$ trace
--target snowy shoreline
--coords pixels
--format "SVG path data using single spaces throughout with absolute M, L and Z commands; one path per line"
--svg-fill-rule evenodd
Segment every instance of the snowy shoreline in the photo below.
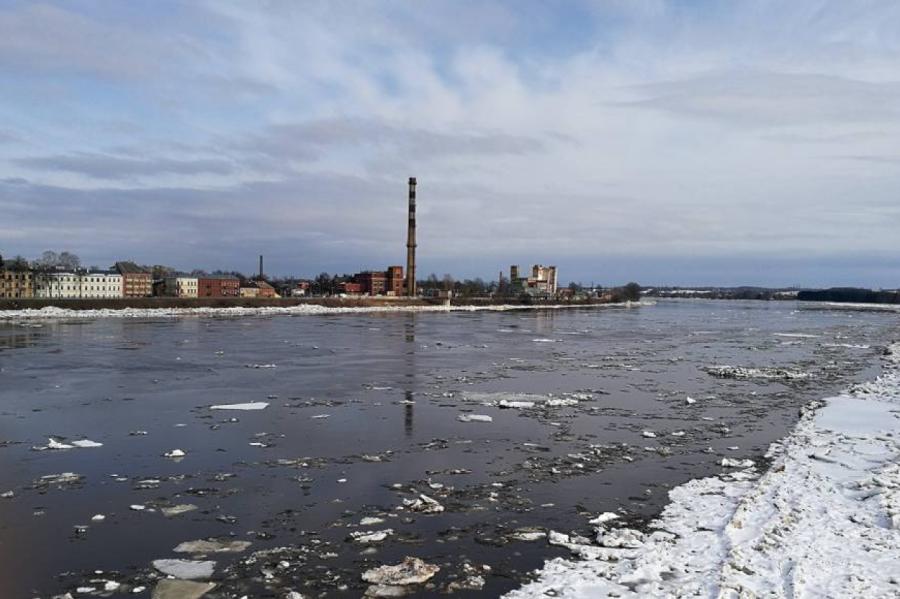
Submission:
M 167 318 L 190 317 L 232 317 L 289 315 L 294 316 L 317 315 L 389 313 L 454 312 L 544 310 L 611 308 L 630 308 L 655 305 L 653 301 L 598 304 L 562 304 L 542 305 L 512 304 L 481 306 L 471 305 L 445 306 L 441 305 L 427 306 L 374 306 L 332 307 L 310 304 L 280 307 L 176 308 L 136 308 L 75 310 L 52 307 L 48 307 L 37 310 L 30 309 L 18 310 L 0 310 L 0 321 L 21 320 L 87 319 L 108 318 Z
M 785 439 L 772 445 L 766 456 L 773 459 L 770 469 L 761 474 L 752 467 L 731 470 L 719 476 L 693 480 L 670 491 L 670 503 L 645 532 L 616 527 L 617 517 L 598 517 L 594 541 L 550 532 L 550 543 L 569 548 L 578 560 L 559 558 L 548 561 L 532 582 L 504 596 L 509 599 L 549 596 L 579 599 L 606 597 L 676 597 L 684 596 L 732 598 L 771 597 L 900 597 L 900 343 L 894 343 L 885 359 L 885 373 L 874 381 L 853 386 L 843 394 L 808 405 L 794 429 Z

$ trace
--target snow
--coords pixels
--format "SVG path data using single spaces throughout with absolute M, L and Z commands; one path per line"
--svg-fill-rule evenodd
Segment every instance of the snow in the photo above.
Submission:
M 610 596 L 625 597 L 719 597 L 723 599 L 761 597 L 900 597 L 900 343 L 891 347 L 886 373 L 875 381 L 855 386 L 840 396 L 810 405 L 788 438 L 772 445 L 767 456 L 774 459 L 771 468 L 760 476 L 750 460 L 723 459 L 722 467 L 735 468 L 717 477 L 693 480 L 670 491 L 670 503 L 644 533 L 626 528 L 614 528 L 616 521 L 590 521 L 598 525 L 596 542 L 551 531 L 548 542 L 567 548 L 581 560 L 557 558 L 546 563 L 531 583 L 506 595 L 507 599 L 549 596 L 582 599 Z
M 52 307 L 48 307 L 37 310 L 32 309 L 18 310 L 0 310 L 0 320 L 92 319 L 99 318 L 167 318 L 190 317 L 231 317 L 289 315 L 297 316 L 310 315 L 354 313 L 431 312 L 460 312 L 537 310 L 581 308 L 587 307 L 579 304 L 541 305 L 452 306 L 435 305 L 421 306 L 407 306 L 329 307 L 310 304 L 302 304 L 293 306 L 275 307 L 187 308 L 158 308 L 140 309 L 136 308 L 75 310 Z M 592 308 L 628 308 L 654 305 L 653 301 L 642 301 L 606 304 L 591 304 Z
M 264 402 L 251 402 L 247 403 L 226 404 L 218 405 L 213 405 L 208 409 L 215 410 L 227 410 L 250 411 L 262 410 L 268 407 L 270 403 Z

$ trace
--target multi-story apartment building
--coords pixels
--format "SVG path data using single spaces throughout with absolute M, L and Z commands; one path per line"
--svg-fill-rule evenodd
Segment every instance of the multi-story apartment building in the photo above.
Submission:
M 197 277 L 182 275 L 172 275 L 165 278 L 165 283 L 163 287 L 164 295 L 174 297 L 181 297 L 194 298 L 198 297 L 198 281 Z
M 82 273 L 60 272 L 40 273 L 35 276 L 35 296 L 41 298 L 66 299 L 114 299 L 121 298 L 123 293 L 122 280 L 122 275 L 115 272 L 105 271 L 95 271 Z
M 33 297 L 34 293 L 32 272 L 27 270 L 0 270 L 0 299 L 24 299 Z
M 138 297 L 147 297 L 152 295 L 152 274 L 133 262 L 116 262 L 115 269 L 122 276 L 123 282 L 123 297 L 129 298 Z
M 198 297 L 238 297 L 240 294 L 240 282 L 238 278 L 230 275 L 206 275 L 202 276 L 198 276 Z

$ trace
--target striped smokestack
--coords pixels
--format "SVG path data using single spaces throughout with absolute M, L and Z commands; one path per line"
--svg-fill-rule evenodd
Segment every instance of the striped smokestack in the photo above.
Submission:
M 407 295 L 410 297 L 416 297 L 416 291 L 415 257 L 416 249 L 416 177 L 409 177 L 409 202 L 408 225 L 407 254 Z

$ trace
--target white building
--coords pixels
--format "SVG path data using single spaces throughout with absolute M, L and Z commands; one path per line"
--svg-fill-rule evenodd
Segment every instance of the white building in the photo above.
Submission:
M 165 277 L 164 293 L 166 296 L 196 298 L 198 297 L 198 278 L 194 277 L 178 275 Z
M 37 274 L 34 281 L 35 297 L 41 298 L 64 299 L 114 299 L 123 297 L 123 279 L 119 273 L 104 272 L 73 273 L 69 272 L 54 272 Z

